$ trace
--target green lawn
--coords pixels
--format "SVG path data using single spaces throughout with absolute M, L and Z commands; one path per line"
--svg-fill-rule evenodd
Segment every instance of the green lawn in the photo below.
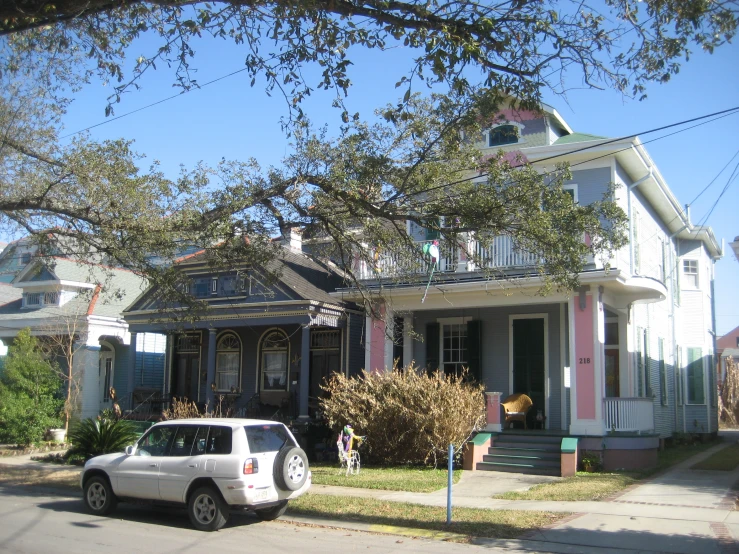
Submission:
M 426 536 L 464 542 L 473 537 L 500 538 L 516 538 L 525 533 L 555 522 L 570 514 L 535 511 L 498 510 L 454 508 L 451 525 L 446 525 L 446 508 L 377 500 L 369 498 L 345 497 L 322 495 L 309 493 L 290 501 L 287 514 L 294 516 L 301 516 L 358 521 L 371 525 L 370 531 L 394 533 L 413 536 Z M 454 536 L 443 536 L 449 532 Z
M 707 470 L 730 471 L 734 470 L 739 464 L 739 444 L 734 444 L 717 452 L 705 460 L 697 463 L 692 466 L 692 469 Z
M 338 463 L 312 463 L 311 468 L 313 475 L 313 483 L 318 484 L 361 488 L 415 492 L 432 492 L 447 487 L 448 474 L 446 470 L 414 467 L 362 467 L 358 475 L 346 475 L 344 471 L 340 470 Z M 453 475 L 453 482 L 457 483 L 461 475 L 461 470 L 454 470 Z
M 686 445 L 678 445 L 669 447 L 658 453 L 658 462 L 655 468 L 644 471 L 604 473 L 578 473 L 572 477 L 565 478 L 560 481 L 537 485 L 526 491 L 502 493 L 495 498 L 514 500 L 580 501 L 600 500 L 618 492 L 646 478 L 685 460 L 692 456 L 716 445 L 716 441 Z

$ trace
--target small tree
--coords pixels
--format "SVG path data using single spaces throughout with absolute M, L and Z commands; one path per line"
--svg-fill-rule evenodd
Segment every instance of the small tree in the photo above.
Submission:
M 447 376 L 437 371 L 430 375 L 412 365 L 401 371 L 374 373 L 364 372 L 361 376 L 349 378 L 336 373 L 323 389 L 330 395 L 319 402 L 330 427 L 338 429 L 350 422 L 358 434 L 368 434 L 369 456 L 380 463 L 397 464 L 432 464 L 436 466 L 447 459 L 449 443 L 454 446 L 455 453 L 459 453 L 472 432 L 480 429 L 485 419 L 483 386 L 465 381 L 466 373 L 459 377 Z
M 4 373 L 0 382 L 0 440 L 13 443 L 26 444 L 41 440 L 46 430 L 59 425 L 59 414 L 63 404 L 60 392 L 61 382 L 53 365 L 45 357 L 35 337 L 31 336 L 30 329 L 22 329 L 9 349 Z
M 85 347 L 85 341 L 87 334 L 87 327 L 82 308 L 78 308 L 76 311 L 59 315 L 42 330 L 45 336 L 43 344 L 45 352 L 62 382 L 65 393 L 63 411 L 65 431 L 69 431 L 70 421 L 77 410 L 81 387 L 81 375 L 74 371 L 75 358 L 78 352 Z M 56 363 L 57 360 L 61 360 L 63 364 Z M 84 306 L 85 302 L 78 305 Z

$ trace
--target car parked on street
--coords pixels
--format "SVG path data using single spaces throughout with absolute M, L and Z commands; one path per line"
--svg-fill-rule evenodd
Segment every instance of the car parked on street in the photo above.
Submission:
M 112 512 L 119 501 L 136 500 L 181 507 L 185 505 L 193 527 L 205 531 L 216 531 L 225 525 L 232 509 L 251 510 L 262 520 L 273 520 L 284 513 L 289 500 L 305 493 L 310 488 L 311 478 L 307 457 L 288 428 L 282 423 L 262 419 L 202 419 L 174 420 L 155 424 L 133 445 L 127 447 L 125 453 L 107 454 L 90 459 L 85 465 L 81 477 L 85 505 L 90 513 L 104 516 Z

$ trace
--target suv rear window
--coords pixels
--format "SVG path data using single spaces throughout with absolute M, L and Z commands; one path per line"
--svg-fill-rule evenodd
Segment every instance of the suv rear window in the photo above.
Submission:
M 250 451 L 252 454 L 278 451 L 287 444 L 293 446 L 295 445 L 284 426 L 279 423 L 274 425 L 270 425 L 248 426 L 244 427 Z

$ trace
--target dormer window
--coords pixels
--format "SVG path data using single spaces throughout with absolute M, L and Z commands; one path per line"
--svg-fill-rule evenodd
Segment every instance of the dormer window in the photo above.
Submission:
M 33 307 L 42 305 L 42 294 L 38 292 L 33 293 L 23 293 L 23 307 Z
M 488 132 L 488 146 L 491 147 L 511 144 L 515 144 L 519 142 L 519 128 L 514 125 L 508 124 L 496 127 Z
M 22 307 L 59 306 L 60 293 L 56 291 L 51 291 L 49 292 L 29 292 L 23 293 L 22 300 Z

